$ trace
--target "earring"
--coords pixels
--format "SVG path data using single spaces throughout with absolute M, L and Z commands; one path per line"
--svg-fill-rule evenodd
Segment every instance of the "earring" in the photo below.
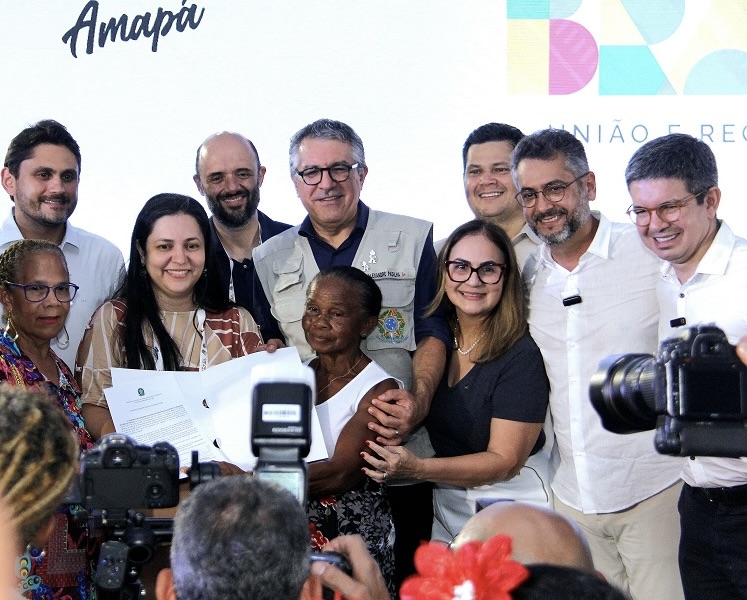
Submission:
M 6 319 L 6 325 L 4 331 L 5 336 L 9 338 L 14 342 L 18 339 L 19 335 L 16 329 L 12 323 L 11 315 L 12 314 L 8 313 Z M 12 328 L 14 332 L 14 336 L 10 334 Z
M 147 272 L 144 265 L 141 265 L 138 271 L 138 273 L 139 277 L 144 278 L 146 278 L 147 274 Z
M 207 268 L 204 268 L 203 273 L 202 271 L 201 277 L 202 279 L 206 279 L 207 278 L 207 274 L 208 272 Z
M 70 341 L 69 334 L 65 326 L 63 326 L 63 330 L 58 334 L 56 338 L 57 340 L 57 344 L 60 349 L 66 349 L 69 345 Z M 59 337 L 63 334 L 63 337 Z

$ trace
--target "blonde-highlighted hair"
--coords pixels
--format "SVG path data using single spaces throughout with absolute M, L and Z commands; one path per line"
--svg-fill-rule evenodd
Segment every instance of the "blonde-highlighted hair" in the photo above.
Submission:
M 437 291 L 433 300 L 426 310 L 427 315 L 433 314 L 440 305 L 444 307 L 452 332 L 456 331 L 458 326 L 455 308 L 445 292 L 447 279 L 446 263 L 454 246 L 464 238 L 472 236 L 484 236 L 502 252 L 505 258 L 506 267 L 503 276 L 503 291 L 500 299 L 486 321 L 487 333 L 472 356 L 474 362 L 479 363 L 491 361 L 504 353 L 520 339 L 527 331 L 527 310 L 518 263 L 511 240 L 502 228 L 488 221 L 474 220 L 460 226 L 448 237 L 438 257 L 439 270 Z
M 70 423 L 60 408 L 53 404 L 53 400 L 41 392 L 32 391 L 3 384 L 0 388 L 0 494 L 11 515 L 11 521 L 23 546 L 34 543 L 37 534 L 42 530 L 62 501 L 78 468 L 79 448 Z

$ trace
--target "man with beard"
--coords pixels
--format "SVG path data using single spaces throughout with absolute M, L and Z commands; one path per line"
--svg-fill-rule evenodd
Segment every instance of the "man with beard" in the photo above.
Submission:
M 581 142 L 567 131 L 548 129 L 525 137 L 516 145 L 510 166 L 526 221 L 544 243 L 528 260 L 522 273 L 529 292 L 530 333 L 542 351 L 551 385 L 550 405 L 556 442 L 553 457 L 557 468 L 552 482 L 556 510 L 577 522 L 588 538 L 595 566 L 606 578 L 636 600 L 653 598 L 679 600 L 683 595 L 677 563 L 679 528 L 676 509 L 680 461 L 655 453 L 652 431 L 620 436 L 605 431 L 588 398 L 589 381 L 600 360 L 608 355 L 634 352 L 655 354 L 657 350 L 658 303 L 655 290 L 659 260 L 641 244 L 634 225 L 611 222 L 588 206 L 596 198 L 596 184 Z
M 237 133 L 221 132 L 208 137 L 197 150 L 194 181 L 199 191 L 204 197 L 213 216 L 210 220 L 214 237 L 217 242 L 214 246 L 221 282 L 226 292 L 227 298 L 250 311 L 255 319 L 259 320 L 253 297 L 254 265 L 252 259 L 253 249 L 271 237 L 287 229 L 290 225 L 274 221 L 258 210 L 260 190 L 266 170 L 260 163 L 256 148 L 251 141 Z M 263 331 L 264 339 L 281 338 L 280 331 Z
M 53 351 L 72 368 L 75 364 L 75 356 L 86 325 L 96 308 L 114 294 L 123 278 L 124 264 L 122 253 L 111 242 L 74 226 L 67 221 L 76 208 L 81 162 L 80 147 L 64 126 L 54 120 L 44 120 L 24 129 L 11 142 L 7 151 L 1 176 L 3 187 L 15 205 L 0 226 L 0 252 L 15 241 L 26 239 L 42 239 L 58 245 L 64 253 L 72 282 L 79 286 L 79 290 L 71 306 L 63 332 L 51 341 Z

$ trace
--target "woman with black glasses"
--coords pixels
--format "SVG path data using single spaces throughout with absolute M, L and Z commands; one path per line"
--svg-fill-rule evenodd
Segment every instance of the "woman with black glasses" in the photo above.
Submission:
M 477 500 L 521 500 L 551 507 L 550 487 L 547 483 L 549 467 L 548 456 L 539 453 L 545 442 L 543 427 L 547 411 L 549 388 L 541 353 L 527 331 L 526 310 L 520 274 L 511 241 L 502 229 L 490 223 L 476 220 L 461 226 L 449 237 L 439 256 L 440 271 L 439 288 L 430 310 L 444 306 L 452 329 L 454 346 L 425 423 L 436 453 L 434 458 L 420 458 L 402 447 L 383 447 L 369 441 L 370 452 L 363 457 L 371 466 L 364 471 L 375 480 L 381 482 L 399 478 L 414 478 L 434 482 L 434 506 L 433 539 L 450 541 L 475 512 Z
M 0 383 L 42 392 L 63 411 L 77 440 L 79 451 L 92 447 L 92 441 L 80 414 L 80 392 L 69 368 L 50 347 L 50 341 L 61 332 L 78 287 L 69 281 L 69 274 L 64 256 L 59 247 L 49 242 L 37 240 L 22 240 L 12 244 L 0 256 L 0 299 L 3 305 L 4 328 L 0 333 Z M 91 596 L 91 564 L 95 558 L 96 542 L 88 537 L 84 521 L 75 516 L 78 508 L 67 506 L 59 510 L 54 519 L 49 542 L 43 550 L 28 545 L 20 558 L 21 590 L 30 596 L 81 599 Z M 37 485 L 47 485 L 40 478 Z

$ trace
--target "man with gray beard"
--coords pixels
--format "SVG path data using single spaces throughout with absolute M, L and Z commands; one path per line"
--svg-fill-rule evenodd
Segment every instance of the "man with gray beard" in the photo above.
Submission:
M 596 183 L 580 141 L 567 131 L 548 129 L 524 137 L 513 150 L 511 168 L 526 222 L 544 243 L 526 262 L 523 275 L 529 294 L 529 331 L 541 350 L 551 386 L 550 406 L 556 443 L 553 453 L 555 510 L 577 522 L 588 539 L 595 567 L 611 582 L 635 600 L 650 598 L 680 600 L 683 596 L 677 562 L 679 532 L 676 505 L 680 487 L 678 481 L 679 461 L 655 453 L 652 431 L 621 436 L 605 431 L 588 398 L 589 381 L 600 360 L 609 355 L 635 352 L 653 354 L 657 351 L 658 304 L 655 289 L 659 264 L 656 256 L 643 246 L 633 225 L 611 222 L 597 212 L 591 212 L 589 204 L 596 196 Z
M 229 300 L 250 311 L 255 320 L 259 320 L 253 299 L 254 265 L 252 259 L 253 249 L 271 237 L 289 228 L 288 224 L 274 221 L 257 209 L 260 199 L 260 189 L 266 170 L 260 163 L 258 153 L 252 142 L 240 134 L 229 132 L 219 132 L 207 138 L 197 150 L 194 181 L 199 191 L 204 197 L 213 216 L 210 221 L 215 242 L 214 247 L 221 283 Z M 282 337 L 279 331 L 262 331 L 264 340 Z

